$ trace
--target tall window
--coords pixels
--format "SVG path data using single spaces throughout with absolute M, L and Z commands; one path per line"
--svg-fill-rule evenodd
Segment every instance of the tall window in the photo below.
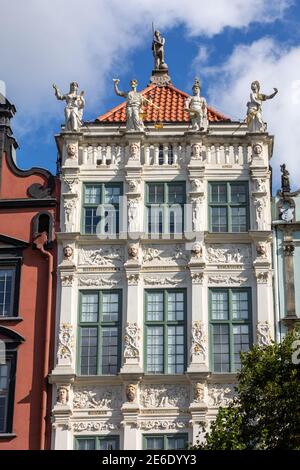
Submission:
M 9 317 L 14 315 L 14 294 L 15 272 L 15 268 L 1 267 L 0 270 L 0 317 Z
M 212 232 L 244 232 L 248 230 L 249 226 L 249 212 L 248 189 L 248 183 L 246 182 L 217 183 L 213 182 L 209 186 L 210 224 L 210 228 Z
M 117 374 L 119 368 L 120 346 L 121 305 L 121 291 L 110 291 L 89 291 L 81 292 L 81 296 L 79 318 L 79 373 L 84 375 Z
M 14 353 L 10 353 L 6 358 L 5 364 L 0 364 L 0 433 L 12 433 L 12 419 L 13 415 L 14 395 L 15 362 L 16 358 Z
M 212 367 L 214 372 L 234 372 L 240 368 L 240 353 L 249 350 L 251 342 L 251 294 L 249 289 L 210 289 L 210 319 L 212 354 Z
M 100 184 L 86 184 L 84 187 L 84 200 L 83 209 L 84 213 L 83 228 L 84 233 L 91 234 L 99 233 L 103 235 L 114 234 L 119 233 L 119 199 L 122 194 L 122 185 L 118 183 L 102 183 Z
M 96 437 L 81 437 L 75 438 L 75 449 L 78 450 L 119 450 L 119 436 L 98 436 Z
M 187 448 L 188 440 L 188 434 L 155 434 L 153 435 L 144 435 L 143 438 L 144 444 L 143 446 L 145 450 L 182 450 Z
M 183 231 L 184 210 L 185 196 L 185 183 L 181 182 L 173 182 L 171 183 L 148 183 L 146 187 L 146 200 L 147 214 L 148 234 L 181 234 Z
M 186 296 L 184 290 L 154 290 L 145 292 L 145 304 L 146 306 L 145 319 L 146 348 L 145 367 L 147 373 L 158 374 L 170 374 L 183 373 L 185 369 L 185 344 Z

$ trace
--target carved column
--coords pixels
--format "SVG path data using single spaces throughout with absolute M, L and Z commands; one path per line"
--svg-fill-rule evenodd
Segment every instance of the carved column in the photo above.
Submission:
M 284 233 L 283 247 L 284 261 L 284 275 L 285 287 L 286 309 L 286 313 L 283 322 L 289 330 L 293 329 L 295 322 L 300 321 L 296 314 L 295 303 L 295 295 L 294 272 L 294 255 L 295 247 L 291 230 L 285 230 Z

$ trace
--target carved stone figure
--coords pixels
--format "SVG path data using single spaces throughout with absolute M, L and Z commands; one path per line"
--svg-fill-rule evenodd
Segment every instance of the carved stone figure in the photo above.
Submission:
M 259 346 L 265 347 L 269 345 L 271 341 L 270 328 L 270 326 L 268 322 L 258 322 L 257 329 L 257 342 Z
M 262 153 L 263 149 L 261 145 L 259 144 L 254 144 L 252 148 L 253 148 L 253 151 L 255 155 L 259 157 Z
M 75 81 L 70 84 L 70 90 L 68 94 L 62 94 L 58 88 L 54 83 L 53 87 L 55 91 L 55 95 L 58 100 L 62 100 L 66 101 L 65 114 L 65 125 L 67 131 L 77 132 L 82 125 L 83 110 L 85 105 L 85 101 L 83 96 L 84 94 L 83 90 L 79 95 L 77 93 L 78 85 Z
M 126 395 L 128 402 L 134 402 L 136 398 L 137 392 L 137 385 L 133 384 L 128 384 L 126 387 Z
M 137 88 L 138 82 L 134 79 L 130 81 L 131 90 L 127 92 L 123 92 L 119 90 L 118 85 L 120 81 L 119 79 L 113 79 L 115 92 L 119 96 L 126 97 L 126 118 L 127 116 L 126 125 L 126 130 L 130 132 L 134 132 L 135 131 L 140 132 L 144 132 L 144 125 L 142 120 L 140 116 L 142 106 L 146 101 L 141 94 L 137 92 Z
M 195 180 L 191 180 L 191 187 L 192 191 L 196 192 L 200 192 L 201 190 L 202 184 L 201 180 L 197 179 L 193 179 Z
M 57 402 L 62 405 L 66 405 L 68 403 L 69 397 L 69 392 L 68 387 L 64 386 L 62 386 L 58 388 L 58 393 Z
M 202 360 L 204 361 L 206 357 L 206 342 L 204 326 L 200 321 L 194 321 L 192 327 L 192 335 L 191 354 L 191 358 L 195 355 L 201 355 L 202 356 Z
M 247 117 L 246 119 L 249 132 L 261 133 L 266 132 L 266 123 L 264 123 L 262 116 L 262 102 L 273 98 L 279 91 L 274 87 L 274 91 L 271 95 L 267 95 L 260 93 L 260 83 L 257 81 L 253 81 L 251 85 L 250 101 L 247 104 Z
M 215 385 L 209 387 L 208 390 L 208 404 L 211 406 L 221 406 L 225 407 L 229 404 L 233 397 L 233 386 L 228 384 L 220 385 L 215 384 Z
M 68 157 L 75 159 L 77 156 L 77 148 L 76 144 L 72 143 L 69 143 L 67 146 L 67 153 Z
M 136 260 L 138 259 L 139 253 L 139 245 L 137 244 L 133 244 L 128 247 L 128 254 L 129 258 Z
M 165 40 L 157 29 L 154 33 L 153 37 L 152 46 L 152 50 L 154 58 L 154 69 L 157 71 L 167 71 L 168 67 L 164 60 L 164 55 L 165 57 L 164 50 Z
M 279 166 L 282 174 L 281 177 L 281 189 L 282 193 L 288 193 L 291 191 L 290 184 L 289 176 L 289 172 L 286 168 L 286 166 L 287 165 L 283 164 Z
M 138 232 L 139 228 L 139 201 L 136 197 L 136 199 L 130 199 L 128 202 L 128 229 L 130 233 Z
M 184 408 L 188 406 L 189 398 L 189 392 L 187 386 L 177 385 L 144 385 L 141 390 L 140 398 L 142 406 L 145 408 Z
M 201 148 L 201 144 L 196 143 L 196 144 L 193 145 L 192 150 L 192 158 L 198 160 L 202 160 Z
M 200 96 L 200 82 L 197 77 L 193 86 L 193 96 L 188 97 L 185 103 L 185 108 L 188 112 L 190 116 L 192 126 L 192 130 L 197 131 L 203 131 L 207 129 L 208 125 L 207 106 L 205 98 Z
M 267 250 L 266 243 L 262 242 L 258 242 L 260 243 L 257 243 L 256 248 L 257 255 L 261 257 L 267 257 Z
M 140 330 L 137 324 L 128 322 L 125 329 L 124 344 L 124 357 L 127 358 L 134 358 L 138 359 L 140 354 L 139 350 Z
M 192 247 L 192 255 L 198 258 L 200 258 L 202 256 L 203 252 L 203 248 L 201 243 L 199 242 L 195 242 Z
M 280 208 L 280 219 L 285 221 L 286 222 L 290 223 L 293 222 L 294 218 L 294 214 L 295 208 L 290 205 L 291 204 L 286 203 L 283 207 Z
M 199 403 L 204 401 L 205 385 L 202 383 L 196 383 L 194 387 L 194 401 L 198 403 Z
M 262 198 L 254 198 L 254 205 L 256 208 L 256 217 L 257 229 L 260 230 L 264 230 L 265 226 L 265 221 L 263 215 L 265 204 L 264 199 Z
M 129 180 L 128 183 L 129 188 L 131 192 L 138 192 L 139 188 L 139 182 L 136 180 Z
M 194 232 L 198 232 L 201 231 L 201 203 L 200 198 L 195 198 L 193 202 L 193 210 L 192 214 L 193 230 Z
M 73 258 L 73 248 L 69 245 L 68 245 L 64 247 L 63 251 L 64 255 L 64 259 L 67 260 L 69 260 Z
M 67 359 L 71 362 L 72 361 L 73 349 L 74 342 L 73 333 L 73 328 L 71 324 L 67 324 L 65 323 L 60 326 L 59 335 L 59 341 L 58 348 L 57 357 L 61 359 Z
M 138 160 L 139 160 L 139 151 L 140 149 L 138 144 L 136 143 L 132 143 L 130 146 L 130 159 L 135 161 Z
M 116 408 L 120 407 L 120 405 L 122 400 L 121 395 L 121 388 L 114 386 L 103 386 L 99 387 L 92 387 L 88 390 L 81 388 L 75 389 L 74 394 L 73 402 L 74 408 L 79 409 Z

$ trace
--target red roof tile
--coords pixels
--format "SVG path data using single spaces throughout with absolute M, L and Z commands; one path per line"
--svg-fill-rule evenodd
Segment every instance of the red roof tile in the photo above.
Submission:
M 185 109 L 185 101 L 188 95 L 171 84 L 163 87 L 160 87 L 155 84 L 151 84 L 141 92 L 144 97 L 152 101 L 158 108 L 149 104 L 148 106 L 142 108 L 145 114 L 143 120 L 145 122 L 166 122 L 173 123 L 184 122 L 188 123 L 190 120 L 188 112 Z M 126 122 L 126 101 L 123 101 L 122 103 L 106 113 L 96 118 L 96 121 L 118 123 Z M 210 122 L 227 121 L 231 121 L 228 117 L 208 106 L 208 117 Z

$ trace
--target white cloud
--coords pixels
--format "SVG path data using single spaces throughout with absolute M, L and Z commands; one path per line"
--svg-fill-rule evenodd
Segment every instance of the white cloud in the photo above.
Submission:
M 246 114 L 246 104 L 249 98 L 250 90 L 250 83 L 254 80 L 259 80 L 261 84 L 261 91 L 266 94 L 270 94 L 275 86 L 280 91 L 273 100 L 267 101 L 263 104 L 263 113 L 264 119 L 268 124 L 268 131 L 275 136 L 274 153 L 271 162 L 276 176 L 275 183 L 278 188 L 279 163 L 286 162 L 291 175 L 292 184 L 297 188 L 300 175 L 299 155 L 300 141 L 299 125 L 300 121 L 300 46 L 287 48 L 270 38 L 263 38 L 249 45 L 238 45 L 228 60 L 221 67 L 205 68 L 202 72 L 205 77 L 205 84 L 212 84 L 206 88 L 210 103 L 217 105 L 218 109 L 236 118 L 244 119 Z M 210 82 L 210 76 L 219 77 L 219 79 Z
M 11 0 L 2 4 L 1 13 L 0 43 L 2 47 L 0 63 L 0 78 L 6 81 L 8 98 L 17 105 L 18 111 L 19 134 L 31 130 L 33 125 L 45 125 L 50 116 L 62 114 L 62 109 L 55 101 L 51 84 L 55 81 L 64 91 L 71 80 L 76 80 L 86 92 L 87 102 L 90 111 L 95 110 L 95 116 L 100 111 L 101 99 L 107 87 L 115 64 L 127 66 L 131 50 L 135 50 L 149 40 L 149 32 L 152 21 L 164 31 L 179 24 L 185 24 L 188 34 L 211 36 L 220 32 L 226 27 L 240 28 L 246 27 L 253 21 L 266 22 L 282 16 L 284 11 L 290 5 L 290 0 L 215 0 L 207 7 L 207 0 L 126 0 L 84 0 L 53 0 L 49 1 L 33 0 Z

